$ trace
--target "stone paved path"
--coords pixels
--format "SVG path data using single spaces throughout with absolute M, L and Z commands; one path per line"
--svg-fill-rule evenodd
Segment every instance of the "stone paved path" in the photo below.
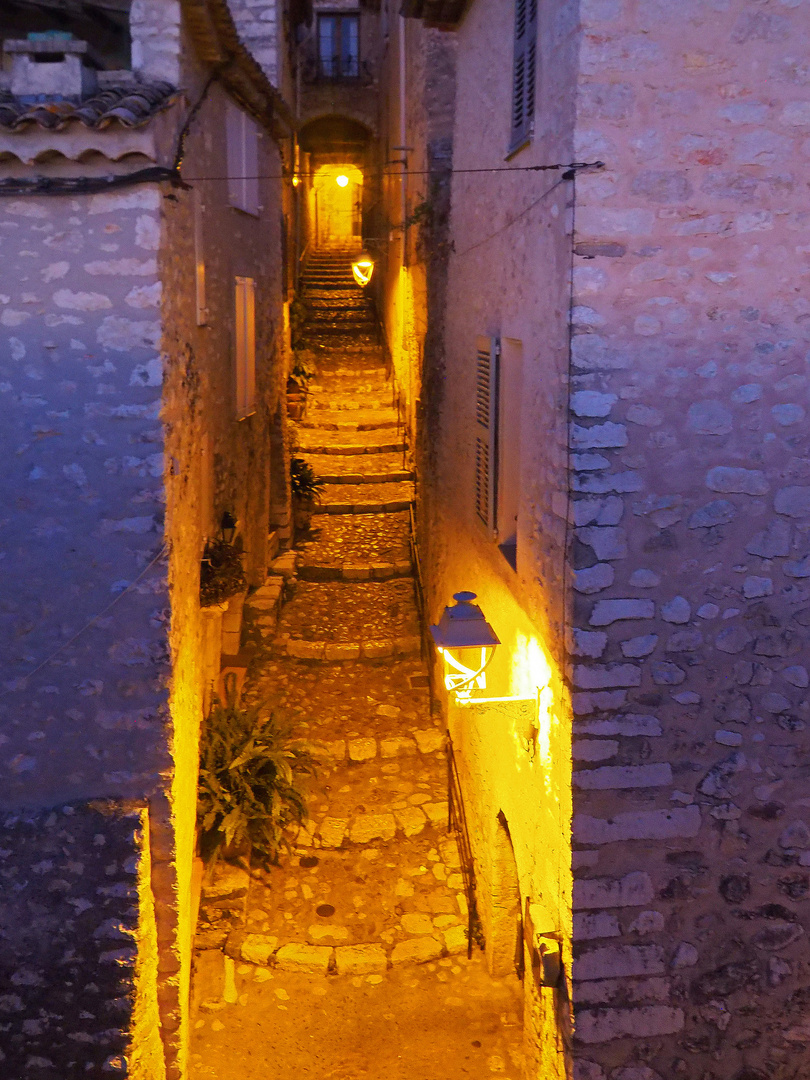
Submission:
M 278 559 L 266 586 L 247 600 L 245 634 L 258 646 L 244 698 L 263 701 L 289 720 L 296 742 L 312 754 L 318 768 L 307 784 L 308 822 L 289 836 L 291 850 L 276 867 L 248 872 L 223 866 L 204 890 L 197 940 L 192 1077 L 250 1080 L 253 1076 L 441 1080 L 496 1074 L 514 1080 L 520 1076 L 520 991 L 515 980 L 490 980 L 478 951 L 467 961 L 467 910 L 458 850 L 447 824 L 446 764 L 441 720 L 431 714 L 413 587 L 407 508 L 414 494 L 379 348 L 367 343 L 367 327 L 348 355 L 338 333 L 322 351 L 306 418 L 298 431 L 300 450 L 327 481 L 321 509 L 294 554 Z M 356 300 L 347 317 L 358 319 Z

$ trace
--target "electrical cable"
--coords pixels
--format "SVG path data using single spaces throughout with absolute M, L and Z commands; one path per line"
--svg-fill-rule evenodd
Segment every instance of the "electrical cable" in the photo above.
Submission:
M 109 612 L 124 596 L 128 594 L 157 562 L 161 559 L 168 549 L 167 545 L 164 543 L 156 554 L 132 582 L 127 585 L 108 605 L 94 616 L 73 635 L 31 670 L 18 678 L 27 680 L 47 666 L 57 655 L 72 644 L 101 618 Z M 0 694 L 0 699 L 13 691 L 6 687 Z
M 524 217 L 527 213 L 541 202 L 565 181 L 569 177 L 565 175 L 557 180 L 554 184 L 516 215 L 508 220 L 506 223 L 494 232 L 483 238 L 460 252 L 454 252 L 454 258 L 460 258 L 488 242 L 492 239 L 504 232 Z

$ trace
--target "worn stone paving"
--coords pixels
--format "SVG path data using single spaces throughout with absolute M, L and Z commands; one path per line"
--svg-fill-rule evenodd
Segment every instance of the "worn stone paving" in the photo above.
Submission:
M 289 726 L 293 744 L 311 755 L 315 771 L 302 782 L 310 815 L 302 827 L 290 828 L 279 865 L 247 869 L 222 864 L 204 887 L 196 944 L 195 1008 L 191 1071 L 194 1080 L 306 1077 L 385 1080 L 456 1080 L 493 1074 L 512 1080 L 521 1076 L 521 996 L 517 979 L 490 980 L 478 952 L 467 960 L 467 902 L 456 838 L 448 829 L 447 769 L 442 718 L 432 712 L 411 574 L 409 510 L 414 488 L 400 443 L 392 454 L 391 431 L 397 416 L 387 400 L 371 414 L 357 407 L 371 395 L 390 400 L 379 349 L 364 349 L 352 360 L 330 353 L 314 383 L 297 445 L 326 483 L 321 510 L 295 550 L 275 559 L 267 585 L 247 597 L 243 635 L 256 648 L 244 693 L 245 703 L 261 703 Z M 352 429 L 336 430 L 333 408 L 315 408 L 315 403 L 332 405 L 353 422 Z M 363 504 L 364 513 L 327 512 Z M 357 424 L 374 423 L 371 431 L 357 431 Z

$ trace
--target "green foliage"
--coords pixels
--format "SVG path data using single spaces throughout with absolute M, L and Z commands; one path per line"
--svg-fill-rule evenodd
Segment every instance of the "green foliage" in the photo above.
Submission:
M 288 846 L 283 830 L 289 824 L 302 822 L 308 817 L 304 797 L 297 784 L 298 774 L 313 771 L 309 754 L 289 746 L 289 732 L 280 725 L 272 713 L 265 717 L 260 716 L 260 706 L 243 707 L 236 704 L 234 695 L 230 694 L 226 703 L 215 700 L 201 732 L 198 807 L 201 853 L 204 859 L 214 861 L 222 847 L 239 851 L 251 844 L 254 856 L 266 863 L 276 862 L 280 848 Z
M 293 350 L 298 350 L 305 347 L 304 338 L 305 328 L 309 313 L 308 305 L 297 295 L 290 304 L 289 313 L 290 324 L 291 344 Z
M 316 476 L 310 464 L 300 457 L 292 456 L 290 462 L 291 494 L 301 502 L 316 502 L 320 500 L 320 495 L 324 485 L 324 481 Z
M 209 607 L 223 602 L 247 586 L 242 565 L 241 555 L 235 546 L 220 539 L 212 539 L 207 542 L 201 566 L 200 581 L 200 603 L 202 607 Z

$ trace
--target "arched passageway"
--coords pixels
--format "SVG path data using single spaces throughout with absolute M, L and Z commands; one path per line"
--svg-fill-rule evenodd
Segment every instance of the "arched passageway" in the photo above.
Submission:
M 309 213 L 312 247 L 317 250 L 342 249 L 359 249 L 362 241 L 363 174 L 357 166 L 350 163 L 323 164 L 314 173 L 309 191 Z

